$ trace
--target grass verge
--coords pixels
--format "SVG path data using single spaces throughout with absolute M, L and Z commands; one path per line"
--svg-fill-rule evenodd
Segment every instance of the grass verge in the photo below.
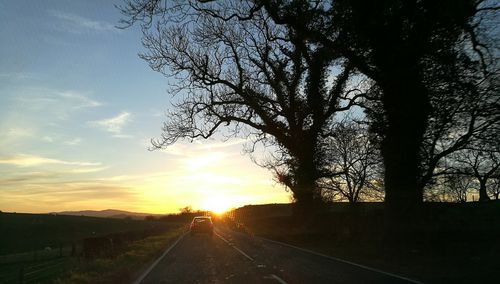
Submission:
M 54 283 L 61 284 L 106 283 L 129 283 L 135 280 L 140 274 L 145 269 L 172 243 L 185 231 L 185 226 L 180 226 L 161 234 L 143 239 L 135 242 L 123 249 L 122 252 L 111 258 L 99 258 L 91 260 L 83 260 L 75 264 L 71 270 L 54 281 Z

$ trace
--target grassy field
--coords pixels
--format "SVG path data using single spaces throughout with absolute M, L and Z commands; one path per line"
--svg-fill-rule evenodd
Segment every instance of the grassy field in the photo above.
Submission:
M 322 215 L 307 223 L 296 223 L 289 215 L 290 210 L 283 207 L 262 206 L 269 215 L 259 214 L 259 207 L 247 207 L 234 214 L 247 228 L 253 234 L 289 243 L 362 264 L 407 276 L 428 283 L 492 283 L 497 280 L 499 271 L 498 260 L 500 253 L 500 202 L 492 201 L 484 203 L 450 204 L 442 203 L 433 203 L 425 204 L 420 221 L 407 224 L 398 232 L 387 230 L 387 222 L 384 216 L 383 204 L 371 203 L 354 205 L 344 204 L 334 205 L 329 212 Z
M 90 261 L 80 262 L 72 267 L 70 271 L 60 275 L 54 282 L 58 284 L 73 284 L 96 283 L 102 284 L 121 283 L 130 283 L 137 279 L 140 275 L 157 257 L 186 230 L 185 226 L 177 223 L 177 226 L 157 236 L 152 236 L 139 241 L 135 242 L 126 248 L 119 254 L 115 256 L 107 258 L 98 258 Z
M 158 226 L 169 226 L 169 223 L 159 222 L 151 222 L 140 220 L 134 220 L 103 218 L 79 216 L 73 216 L 42 214 L 4 213 L 0 213 L 0 244 L 0 256 L 3 255 L 40 250 L 48 247 L 55 248 L 70 246 L 74 242 L 80 241 L 82 238 L 101 235 L 116 232 L 146 229 Z
M 55 258 L 44 260 L 23 262 L 5 263 L 0 265 L 0 283 L 51 283 L 54 278 L 60 275 L 69 269 L 74 266 L 74 260 L 68 257 Z
M 138 264 L 147 262 L 149 258 L 154 257 L 171 239 L 180 234 L 184 227 L 184 222 L 166 222 L 73 216 L 37 214 L 0 213 L 0 283 L 17 283 L 21 280 L 25 283 L 52 283 L 57 277 L 61 283 L 95 283 L 98 278 L 95 274 L 104 271 L 114 277 L 118 275 L 129 275 L 142 267 Z M 127 234 L 129 232 L 155 232 L 154 235 L 144 235 L 144 238 L 121 247 L 110 256 L 106 258 L 92 259 L 84 259 L 81 253 L 83 239 L 90 237 L 97 237 L 119 232 Z

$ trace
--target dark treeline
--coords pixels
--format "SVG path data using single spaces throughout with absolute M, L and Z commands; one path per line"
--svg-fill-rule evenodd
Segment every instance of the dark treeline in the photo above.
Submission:
M 251 154 L 258 146 L 268 150 L 265 158 L 256 157 L 256 162 L 274 172 L 278 181 L 290 189 L 296 202 L 296 213 L 303 215 L 313 211 L 326 201 L 346 200 L 350 202 L 384 200 L 392 216 L 415 216 L 423 201 L 467 201 L 474 190 L 481 201 L 499 197 L 500 187 L 500 123 L 498 3 L 485 0 L 408 1 L 320 0 L 316 1 L 296 0 L 283 1 L 265 0 L 243 1 L 221 0 L 195 1 L 127 0 L 120 8 L 125 17 L 122 22 L 124 28 L 139 22 L 143 30 L 145 51 L 141 56 L 155 70 L 173 78 L 171 92 L 178 96 L 174 109 L 168 113 L 161 139 L 151 141 L 156 149 L 166 147 L 182 139 L 208 138 L 219 132 L 248 139 L 247 149 Z

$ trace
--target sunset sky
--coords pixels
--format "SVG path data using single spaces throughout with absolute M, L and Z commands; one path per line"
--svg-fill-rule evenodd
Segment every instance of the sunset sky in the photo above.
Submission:
M 190 205 L 197 209 L 219 209 L 251 204 L 289 202 L 289 194 L 273 181 L 270 173 L 252 163 L 247 155 L 241 154 L 245 141 L 236 138 L 225 142 L 218 140 L 179 143 L 163 151 L 147 151 L 150 138 L 159 137 L 165 110 L 169 109 L 171 96 L 167 93 L 167 78 L 153 71 L 137 56 L 143 49 L 140 43 L 141 33 L 137 27 L 121 30 L 115 28 L 121 15 L 113 5 L 121 1 L 25 1 L 0 1 L 0 81 L 0 210 L 22 212 L 51 212 L 55 211 L 111 208 L 133 211 L 157 213 L 177 212 L 179 208 Z

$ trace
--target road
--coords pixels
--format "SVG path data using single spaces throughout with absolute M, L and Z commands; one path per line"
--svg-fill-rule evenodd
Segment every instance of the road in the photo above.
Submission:
M 291 283 L 419 283 L 415 281 L 380 271 L 335 259 L 271 241 L 231 231 L 219 226 L 213 237 L 202 235 L 191 236 L 186 235 L 174 246 L 154 265 L 150 271 L 137 281 L 143 284 L 152 283 Z

